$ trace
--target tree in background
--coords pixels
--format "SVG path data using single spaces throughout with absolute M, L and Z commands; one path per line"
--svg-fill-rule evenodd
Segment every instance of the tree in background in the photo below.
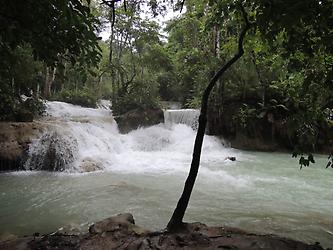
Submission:
M 23 94 L 30 96 L 32 92 L 37 94 L 36 90 L 40 88 L 40 81 L 36 81 L 33 87 L 28 85 L 29 79 L 22 81 L 17 81 L 17 71 L 24 62 L 22 58 L 14 55 L 20 50 L 25 50 L 33 55 L 33 59 L 41 62 L 45 65 L 45 69 L 40 70 L 38 75 L 45 75 L 44 88 L 44 94 L 46 97 L 50 95 L 50 90 L 58 70 L 63 69 L 66 61 L 73 62 L 83 62 L 88 65 L 96 65 L 100 58 L 100 50 L 98 46 L 98 38 L 95 33 L 98 28 L 98 20 L 91 14 L 88 0 L 86 4 L 79 0 L 53 1 L 27 1 L 7 1 L 0 6 L 0 55 L 2 59 L 0 63 L 1 97 L 2 100 L 12 99 L 9 101 L 1 103 L 1 113 L 15 113 L 22 101 L 19 96 Z M 11 93 L 11 97 L 7 96 Z
M 104 11 L 104 18 L 109 21 L 111 28 L 109 43 L 109 61 L 112 89 L 112 96 L 113 110 L 115 114 L 121 114 L 133 109 L 142 108 L 153 108 L 158 106 L 159 96 L 166 98 L 172 98 L 173 94 L 167 93 L 171 91 L 165 86 L 171 86 L 170 81 L 174 81 L 173 69 L 171 60 L 167 52 L 161 39 L 159 24 L 142 16 L 142 2 L 138 1 L 127 1 L 117 5 L 114 1 L 102 1 L 101 4 L 108 7 Z M 158 7 L 154 5 L 153 12 L 158 11 Z

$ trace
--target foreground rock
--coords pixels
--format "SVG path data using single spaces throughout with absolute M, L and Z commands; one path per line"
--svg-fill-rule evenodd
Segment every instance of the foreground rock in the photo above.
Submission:
M 119 130 L 122 133 L 127 133 L 140 127 L 146 127 L 155 125 L 164 122 L 164 118 L 163 111 L 162 109 L 157 108 L 155 109 L 138 109 L 132 110 L 122 115 L 115 117 L 115 119 L 117 122 Z
M 65 249 L 97 249 L 101 250 L 106 249 L 185 249 L 227 249 L 250 250 L 272 249 L 275 250 L 289 250 L 293 249 L 302 250 L 322 250 L 323 248 L 318 244 L 310 245 L 297 241 L 272 235 L 262 235 L 252 234 L 238 229 L 225 227 L 209 227 L 200 223 L 196 223 L 186 224 L 182 230 L 176 233 L 169 233 L 165 231 L 157 232 L 152 232 L 135 225 L 132 214 L 121 214 L 96 223 L 89 228 L 89 233 L 80 235 L 55 233 L 50 235 L 27 237 L 19 239 L 10 239 L 0 243 L 0 249 L 4 250 L 11 249 Z

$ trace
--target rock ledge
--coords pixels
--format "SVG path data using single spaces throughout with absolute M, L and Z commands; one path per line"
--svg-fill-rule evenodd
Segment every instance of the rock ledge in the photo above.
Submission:
M 121 214 L 116 216 L 105 219 L 90 226 L 89 232 L 81 235 L 56 233 L 40 236 L 36 233 L 34 236 L 17 239 L 10 238 L 6 241 L 0 242 L 0 249 L 4 250 L 11 249 L 40 249 L 38 250 L 46 249 L 50 250 L 60 249 L 64 250 L 69 249 L 97 249 L 101 250 L 112 249 L 177 249 L 216 249 L 261 250 L 265 249 L 284 250 L 289 250 L 293 249 L 302 250 L 324 250 L 319 244 L 311 245 L 297 241 L 273 235 L 264 235 L 252 234 L 239 229 L 226 227 L 209 227 L 201 223 L 194 223 L 186 224 L 182 230 L 176 233 L 170 233 L 166 231 L 152 232 L 135 225 L 134 219 L 131 214 Z

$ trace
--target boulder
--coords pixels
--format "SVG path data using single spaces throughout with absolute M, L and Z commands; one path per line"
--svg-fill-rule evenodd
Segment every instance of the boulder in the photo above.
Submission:
M 130 226 L 135 224 L 135 222 L 132 214 L 128 213 L 123 213 L 125 214 L 119 214 L 116 216 L 111 217 L 98 222 L 97 222 L 91 226 L 90 225 L 89 232 L 92 234 L 99 234 L 105 232 L 109 232 L 118 230 L 121 228 L 127 228 L 127 230 Z
M 115 119 L 117 122 L 119 130 L 122 133 L 127 133 L 140 127 L 146 127 L 158 124 L 164 122 L 164 117 L 163 110 L 159 108 L 154 108 L 156 109 L 150 108 L 152 109 L 138 109 L 132 110 L 122 115 L 115 117 Z
M 96 161 L 90 158 L 86 158 L 82 160 L 80 167 L 80 172 L 91 172 L 98 171 L 103 169 L 102 164 L 102 163 Z
M 61 134 L 56 131 L 49 131 L 44 134 L 30 146 L 29 151 L 29 158 L 25 164 L 27 170 L 34 170 L 57 171 L 63 171 L 67 169 L 75 160 L 76 154 L 78 150 L 78 145 L 77 141 L 73 138 L 65 134 Z
M 40 123 L 34 122 L 18 123 L 20 122 L 0 122 L 0 171 L 14 171 L 18 170 L 23 169 L 23 164 L 28 152 L 29 146 L 32 140 L 36 139 L 43 132 L 43 127 Z

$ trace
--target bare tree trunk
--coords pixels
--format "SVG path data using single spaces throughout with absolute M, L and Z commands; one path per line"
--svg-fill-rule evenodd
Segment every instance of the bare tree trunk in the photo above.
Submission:
M 40 93 L 40 87 L 39 83 L 37 83 L 36 92 L 36 98 L 39 99 Z
M 201 153 L 204 135 L 206 127 L 207 119 L 207 109 L 209 96 L 213 88 L 218 80 L 225 72 L 229 68 L 244 54 L 243 45 L 243 41 L 246 34 L 250 27 L 244 8 L 241 5 L 241 8 L 246 24 L 243 30 L 241 31 L 238 42 L 238 52 L 224 65 L 220 68 L 210 81 L 202 97 L 201 112 L 199 118 L 199 125 L 195 141 L 191 165 L 190 171 L 185 183 L 183 191 L 171 218 L 166 228 L 170 231 L 174 231 L 180 229 L 183 225 L 183 218 L 185 214 L 193 188 L 197 175 L 200 163 Z
M 115 9 L 114 2 L 112 2 L 110 7 L 112 12 L 111 13 L 109 17 L 110 18 L 111 26 L 111 30 L 109 46 L 110 51 L 109 54 L 109 61 L 110 67 L 112 64 L 113 52 L 113 48 L 114 32 L 115 16 Z
M 224 63 L 222 59 L 221 61 L 221 32 L 219 26 L 215 26 L 216 28 L 216 53 L 216 58 L 217 58 L 219 62 Z M 224 102 L 224 97 L 225 81 L 223 81 L 220 77 L 219 82 L 219 88 L 218 92 L 220 95 L 221 104 L 223 110 Z
M 220 26 L 217 24 L 215 24 L 213 28 L 212 35 L 213 44 L 211 45 L 213 46 L 212 51 L 215 57 L 219 59 L 220 59 L 220 35 L 221 37 Z
M 11 83 L 12 91 L 13 95 L 15 95 L 15 91 L 16 93 L 15 88 L 15 80 L 13 76 L 11 79 Z
M 55 81 L 57 69 L 55 66 L 53 69 L 51 81 L 49 87 L 49 93 L 51 93 L 51 88 L 53 84 Z
M 43 95 L 45 99 L 46 98 L 49 96 L 49 91 L 48 93 L 49 88 L 48 86 L 49 84 L 50 72 L 49 72 L 50 70 L 48 66 L 46 67 L 45 80 L 44 87 L 44 91 Z
M 111 70 L 111 74 L 112 88 L 112 100 L 115 100 L 116 96 L 116 80 L 115 71 L 113 65 L 113 47 L 114 31 L 114 27 L 112 23 L 111 28 L 110 42 L 109 46 L 110 50 L 109 55 L 109 66 Z
M 60 89 L 60 91 L 63 91 L 65 87 L 65 83 L 67 72 L 67 63 L 65 60 L 64 64 L 64 68 L 63 71 L 61 84 Z
M 50 67 L 46 67 L 45 86 L 44 84 L 44 98 L 48 98 L 49 97 L 51 93 L 51 89 L 52 85 L 55 80 L 56 74 L 56 67 L 53 68 L 52 75 L 51 74 L 51 69 Z

